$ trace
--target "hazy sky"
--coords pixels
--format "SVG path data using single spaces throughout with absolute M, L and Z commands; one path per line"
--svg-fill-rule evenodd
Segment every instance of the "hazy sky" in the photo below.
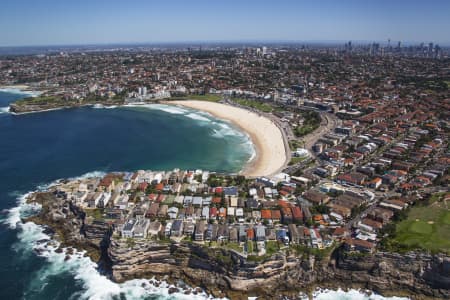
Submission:
M 0 0 L 0 46 L 35 45 L 53 45 L 109 43 L 200 41 L 284 40 L 301 41 L 336 40 L 349 40 L 384 41 L 389 38 L 393 41 L 406 41 L 435 42 L 443 44 L 450 44 L 450 0 L 319 0 L 273 0 L 269 1 L 237 0 L 100 0 Z

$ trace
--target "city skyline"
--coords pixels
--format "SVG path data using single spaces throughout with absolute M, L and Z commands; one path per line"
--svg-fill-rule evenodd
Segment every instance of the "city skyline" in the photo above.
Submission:
M 93 1 L 60 2 L 52 0 L 43 0 L 38 3 L 23 0 L 4 3 L 0 15 L 0 27 L 6 29 L 0 32 L 0 47 L 25 46 L 108 44 L 130 44 L 200 42 L 227 42 L 264 41 L 281 42 L 356 41 L 377 42 L 390 40 L 394 43 L 434 42 L 445 46 L 450 44 L 449 35 L 450 21 L 445 15 L 450 9 L 450 2 L 435 0 L 432 4 L 419 1 L 379 1 L 372 3 L 361 3 L 353 0 L 344 2 L 324 1 L 317 3 L 301 1 L 282 1 L 275 3 L 264 1 L 248 1 L 241 3 L 233 0 L 225 3 L 210 3 L 210 1 L 196 1 L 187 3 L 176 0 L 169 3 L 156 3 L 138 0 L 128 1 Z

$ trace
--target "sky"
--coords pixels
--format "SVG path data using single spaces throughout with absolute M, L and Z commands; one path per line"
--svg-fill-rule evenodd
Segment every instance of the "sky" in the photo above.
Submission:
M 98 0 L 0 0 L 0 46 L 70 45 L 127 43 L 146 43 L 212 41 L 373 41 L 432 42 L 446 45 L 450 45 L 450 0 L 309 0 L 258 0 Z

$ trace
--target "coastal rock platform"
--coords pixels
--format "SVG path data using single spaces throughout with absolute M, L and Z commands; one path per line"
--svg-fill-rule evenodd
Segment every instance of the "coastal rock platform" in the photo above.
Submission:
M 434 255 L 419 253 L 410 253 L 406 255 L 379 252 L 366 255 L 350 255 L 337 249 L 328 257 L 318 260 L 311 256 L 300 256 L 287 252 L 275 255 L 262 261 L 253 262 L 233 251 L 220 248 L 211 248 L 201 244 L 185 242 L 165 242 L 134 239 L 131 241 L 113 236 L 109 225 L 101 222 L 87 222 L 85 213 L 69 201 L 57 197 L 51 192 L 39 192 L 31 195 L 27 201 L 40 204 L 42 208 L 38 214 L 25 220 L 34 222 L 47 227 L 52 234 L 61 244 L 61 248 L 74 248 L 85 252 L 113 281 L 122 282 L 136 278 L 159 278 L 173 282 L 182 281 L 193 286 L 198 286 L 216 297 L 227 297 L 233 299 L 245 299 L 249 296 L 257 296 L 261 299 L 298 298 L 301 293 L 313 291 L 317 287 L 337 288 L 342 287 L 369 289 L 384 295 L 397 295 L 406 296 L 412 299 L 450 299 L 450 257 L 443 255 Z

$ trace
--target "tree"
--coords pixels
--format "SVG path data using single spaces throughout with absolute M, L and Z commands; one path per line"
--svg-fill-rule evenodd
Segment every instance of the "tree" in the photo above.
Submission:
M 313 223 L 312 224 L 312 220 L 308 219 L 305 221 L 305 225 L 308 227 L 311 227 Z
M 241 185 L 244 183 L 245 183 L 245 176 L 239 175 L 237 175 L 235 180 L 236 184 L 240 186 Z
M 327 205 L 322 204 L 314 206 L 315 211 L 316 211 L 321 214 L 328 214 L 329 212 L 329 207 L 325 206 Z
M 299 185 L 297 185 L 295 190 L 295 194 L 302 194 L 305 190 L 305 188 Z

